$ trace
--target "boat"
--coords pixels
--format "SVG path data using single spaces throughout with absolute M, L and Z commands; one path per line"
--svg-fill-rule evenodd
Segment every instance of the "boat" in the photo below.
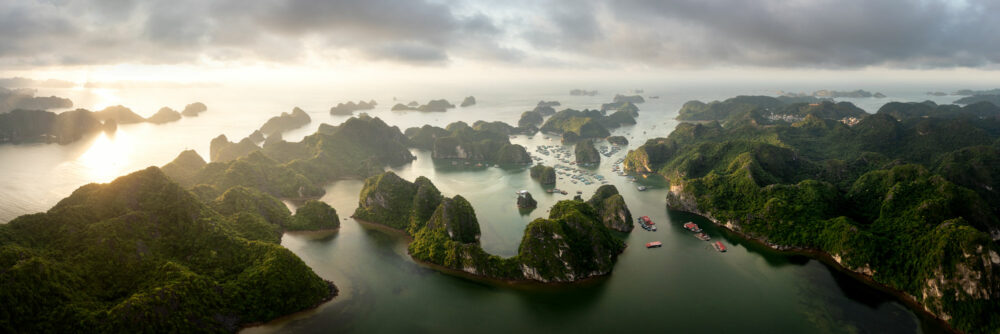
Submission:
M 646 187 L 641 185 L 637 187 L 638 191 L 644 191 L 648 188 Z
M 640 226 L 648 231 L 656 231 L 656 227 L 655 225 L 648 216 L 643 216 L 638 219 Z
M 704 241 L 709 241 L 711 238 L 707 234 L 703 233 L 698 233 L 694 236 Z
M 713 245 L 717 251 L 718 250 L 720 252 L 726 252 L 727 248 L 720 242 L 722 241 L 716 241 Z
M 659 241 L 652 241 L 654 242 L 650 242 L 646 243 L 646 248 L 651 248 L 662 247 L 662 243 Z
M 683 227 L 686 229 L 693 232 L 702 232 L 702 229 L 696 224 L 692 222 L 688 222 L 683 225 Z

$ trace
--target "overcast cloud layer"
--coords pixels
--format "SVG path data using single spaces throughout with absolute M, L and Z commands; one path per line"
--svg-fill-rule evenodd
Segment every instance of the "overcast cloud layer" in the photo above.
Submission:
M 157 64 L 194 64 L 207 61 L 234 61 L 290 63 L 331 60 L 373 61 L 438 66 L 460 61 L 525 66 L 579 67 L 617 67 L 632 66 L 700 68 L 720 65 L 795 68 L 854 68 L 870 66 L 905 68 L 996 67 L 1000 62 L 1000 0 L 941 1 L 863 0 L 816 1 L 758 0 L 707 1 L 703 0 L 554 1 L 493 1 L 353 0 L 331 1 L 309 0 L 137 0 L 16 0 L 0 2 L 0 64 L 27 68 L 54 65 L 96 65 L 126 63 Z

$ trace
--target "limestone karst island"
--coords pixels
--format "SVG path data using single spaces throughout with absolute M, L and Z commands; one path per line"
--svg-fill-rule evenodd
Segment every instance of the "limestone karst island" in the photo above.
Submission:
M 1000 333 L 1000 33 L 1000 4 L 993 0 L 781 1 L 621 1 L 345 0 L 183 1 L 19 0 L 0 4 L 0 333 L 863 333 Z

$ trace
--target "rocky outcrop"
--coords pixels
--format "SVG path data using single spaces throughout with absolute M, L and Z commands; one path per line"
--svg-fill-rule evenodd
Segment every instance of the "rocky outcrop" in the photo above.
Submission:
M 411 211 L 418 189 L 417 185 L 401 178 L 393 172 L 387 172 L 367 179 L 361 191 L 358 207 L 355 211 L 353 217 L 366 221 L 375 222 L 397 229 L 405 230 L 409 227 Z
M 148 122 L 156 124 L 160 124 L 172 122 L 179 120 L 182 118 L 180 113 L 168 107 L 163 107 L 154 114 L 147 119 Z
M 528 279 L 544 282 L 569 282 L 609 274 L 613 268 L 618 256 L 625 248 L 624 243 L 612 236 L 609 229 L 596 219 L 596 213 L 588 204 L 576 201 L 560 201 L 552 208 L 548 219 L 538 218 L 527 225 L 517 256 L 523 276 Z
M 516 203 L 517 207 L 521 209 L 532 209 L 537 207 L 537 201 L 533 199 L 532 195 L 529 192 L 525 191 L 519 194 Z
M 361 110 L 369 110 L 374 109 L 377 104 L 374 100 L 368 102 L 362 101 L 355 103 L 351 101 L 344 103 L 339 103 L 335 106 L 330 108 L 330 115 L 349 115 L 353 114 L 353 112 Z
M 186 117 L 196 117 L 201 113 L 207 111 L 207 106 L 203 103 L 199 102 L 196 102 L 186 105 L 181 114 Z
M 71 100 L 54 96 L 44 97 L 35 97 L 36 90 L 30 89 L 7 89 L 0 86 L 0 114 L 20 109 L 25 110 L 40 110 L 64 108 L 70 108 L 74 106 Z
M 627 146 L 629 143 L 627 139 L 625 137 L 621 136 L 611 136 L 607 138 L 608 143 L 619 146 Z
M 261 148 L 256 145 L 253 141 L 248 138 L 245 138 L 237 143 L 230 142 L 225 135 L 219 135 L 210 142 L 210 160 L 213 162 L 224 162 L 234 160 L 254 152 L 260 151 Z
M 529 173 L 532 178 L 538 181 L 541 185 L 546 186 L 550 186 L 555 185 L 557 179 L 555 169 L 551 167 L 540 164 L 531 167 Z
M 429 180 L 419 179 L 414 183 L 408 182 L 389 172 L 368 179 L 360 195 L 360 203 L 354 217 L 399 229 L 407 221 L 412 221 L 431 204 L 439 202 L 425 223 L 413 222 L 406 231 L 415 238 L 407 248 L 413 258 L 443 267 L 493 279 L 518 281 L 529 280 L 544 282 L 571 282 L 610 273 L 619 253 L 625 248 L 624 243 L 612 236 L 609 229 L 600 221 L 594 208 L 585 202 L 561 201 L 552 208 L 548 219 L 537 219 L 528 225 L 516 257 L 504 258 L 486 253 L 479 244 L 479 227 L 473 207 L 460 195 L 450 199 L 441 197 Z
M 193 183 L 196 174 L 208 164 L 195 150 L 184 150 L 175 159 L 161 168 L 164 174 L 165 174 L 176 182 L 182 184 L 189 184 Z
M 130 109 L 121 105 L 117 105 L 115 106 L 110 106 L 100 111 L 94 112 L 94 116 L 102 121 L 113 120 L 118 124 L 129 124 L 145 122 L 147 120 Z
M 642 96 L 637 95 L 625 96 L 627 95 L 616 94 L 613 99 L 614 104 L 615 103 L 644 103 L 645 101 Z
M 429 220 L 427 221 L 426 228 L 433 229 L 443 229 L 451 240 L 457 241 L 463 243 L 478 243 L 480 236 L 480 230 L 477 218 L 471 204 L 460 195 L 450 198 L 443 198 Z
M 311 117 L 301 109 L 296 106 L 291 113 L 283 112 L 280 116 L 276 116 L 269 119 L 265 124 L 261 126 L 260 131 L 267 136 L 277 134 L 304 126 L 311 122 Z
M 526 111 L 522 113 L 518 122 L 518 127 L 524 128 L 529 127 L 537 127 L 539 126 L 544 122 L 542 114 L 536 111 Z
M 56 114 L 51 112 L 38 110 L 16 110 L 8 113 L 0 114 L 0 143 L 52 142 L 66 144 L 76 141 L 89 134 L 94 134 L 102 130 L 102 123 L 91 112 L 81 109 Z
M 476 101 L 475 97 L 471 96 L 467 96 L 461 103 L 460 106 L 462 107 L 466 107 L 476 105 Z
M 590 205 L 594 208 L 602 223 L 608 228 L 622 232 L 629 232 L 633 230 L 634 226 L 632 216 L 623 198 L 619 193 L 614 185 L 602 185 L 587 202 Z
M 508 165 L 525 164 L 529 164 L 532 162 L 531 157 L 524 147 L 518 144 L 509 144 L 504 146 L 503 146 L 497 154 L 497 158 L 495 160 L 495 164 Z
M 561 106 L 561 103 L 557 101 L 547 101 L 541 100 L 537 103 L 536 107 L 556 107 Z
M 297 209 L 295 213 L 284 227 L 287 230 L 312 230 L 335 229 L 340 227 L 339 218 L 335 209 L 326 203 L 318 200 L 309 200 Z
M 575 161 L 579 164 L 596 164 L 600 163 L 600 154 L 594 146 L 593 140 L 589 139 L 578 141 L 574 149 L 575 157 Z
M 570 91 L 570 95 L 575 96 L 594 96 L 598 94 L 597 90 L 574 89 L 573 89 L 571 90 Z
M 444 99 L 440 99 L 438 100 L 430 100 L 427 104 L 418 106 L 414 106 L 412 102 L 410 105 L 398 104 L 394 105 L 390 110 L 397 111 L 411 111 L 434 112 L 444 112 L 451 108 L 455 108 L 455 105 L 451 103 Z

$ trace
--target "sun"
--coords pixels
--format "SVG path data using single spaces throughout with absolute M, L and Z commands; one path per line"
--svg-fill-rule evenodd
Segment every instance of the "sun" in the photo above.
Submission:
M 129 154 L 131 151 L 131 142 L 129 133 L 120 129 L 112 134 L 102 133 L 94 140 L 89 148 L 81 155 L 77 158 L 77 162 L 81 165 L 92 182 L 109 182 L 117 176 L 124 174 L 129 161 Z

